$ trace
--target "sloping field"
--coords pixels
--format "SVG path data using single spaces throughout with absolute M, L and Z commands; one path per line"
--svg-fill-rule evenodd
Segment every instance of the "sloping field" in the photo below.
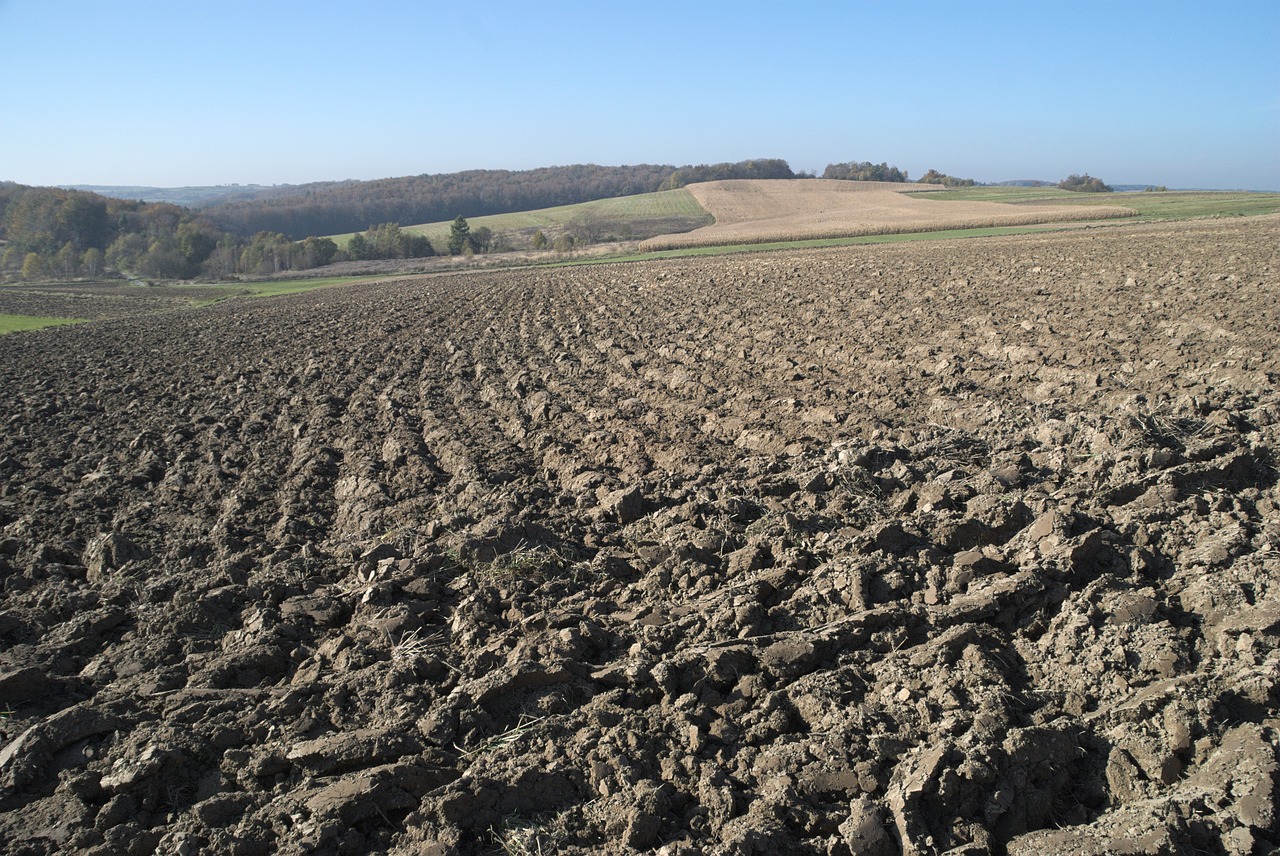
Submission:
M 1280 770 L 1280 349 L 1280 216 L 991 238 L 409 278 L 0 336 L 0 849 L 6 856 L 198 854 L 911 854 L 1274 853 Z
M 715 223 L 686 233 L 657 236 L 641 243 L 641 250 L 792 240 L 801 240 L 924 231 L 1022 225 L 1133 216 L 1134 210 L 1118 206 L 1079 206 L 1052 204 L 1021 204 L 1017 206 L 979 201 L 938 203 L 927 198 L 932 187 L 899 183 L 816 180 L 731 180 L 690 185 L 687 189 L 715 219 Z

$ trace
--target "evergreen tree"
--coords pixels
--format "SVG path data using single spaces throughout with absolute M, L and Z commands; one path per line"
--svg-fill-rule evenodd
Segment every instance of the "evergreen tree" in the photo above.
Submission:
M 448 247 L 450 255 L 459 255 L 471 246 L 470 237 L 470 228 L 468 223 L 462 215 L 458 215 L 451 225 Z

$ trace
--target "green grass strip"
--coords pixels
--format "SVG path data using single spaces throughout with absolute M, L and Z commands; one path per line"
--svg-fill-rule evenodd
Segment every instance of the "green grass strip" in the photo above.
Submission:
M 89 319 L 18 315 L 10 314 L 0 314 L 0 335 L 16 332 L 42 329 L 47 327 L 73 324 L 85 322 Z
M 268 297 L 305 292 L 325 287 L 345 285 L 379 279 L 385 279 L 392 275 L 374 275 L 339 277 L 327 277 L 312 279 L 296 279 L 273 281 L 234 283 L 205 284 L 191 285 L 191 289 L 203 292 L 214 291 L 221 292 L 217 297 L 197 299 L 192 302 L 196 306 L 206 306 L 237 298 L 251 298 Z

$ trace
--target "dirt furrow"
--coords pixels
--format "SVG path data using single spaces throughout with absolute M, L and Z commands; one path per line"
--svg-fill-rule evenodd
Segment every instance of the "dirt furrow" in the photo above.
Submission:
M 10 336 L 0 340 L 0 381 L 8 392 L 0 448 L 0 840 L 12 854 L 198 852 L 933 853 L 1267 852 L 1276 841 L 1280 584 L 1276 308 L 1280 220 L 1256 219 L 1079 230 L 1049 235 L 425 277 Z

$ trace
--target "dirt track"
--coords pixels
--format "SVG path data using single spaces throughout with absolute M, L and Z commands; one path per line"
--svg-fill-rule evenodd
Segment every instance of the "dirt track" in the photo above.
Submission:
M 0 585 L 0 849 L 7 853 L 753 853 L 1251 853 L 1275 849 L 1280 611 L 1278 217 L 1005 238 L 425 278 L 6 336 L 0 340 Z

